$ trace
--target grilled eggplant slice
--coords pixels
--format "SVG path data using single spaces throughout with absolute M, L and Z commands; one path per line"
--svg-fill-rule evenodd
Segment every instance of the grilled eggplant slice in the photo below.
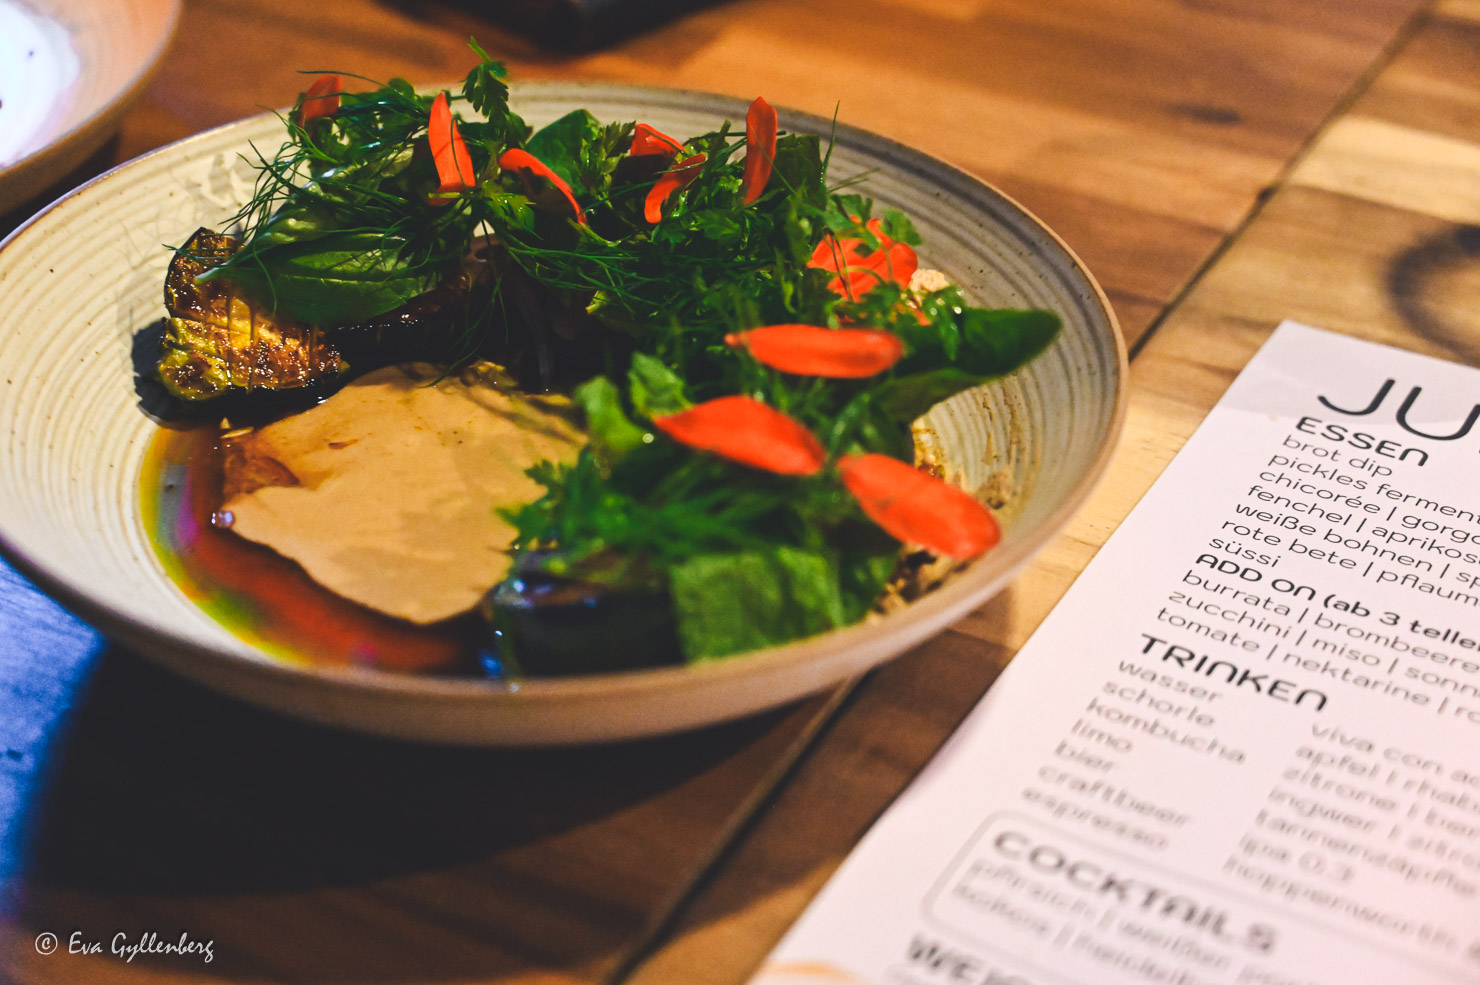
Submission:
M 207 400 L 233 391 L 290 390 L 338 376 L 347 368 L 336 347 L 328 341 L 322 329 L 265 314 L 225 278 L 198 283 L 197 275 L 227 259 L 240 246 L 235 238 L 202 228 L 176 253 L 167 273 L 164 295 L 169 317 L 156 370 L 172 394 L 187 401 Z

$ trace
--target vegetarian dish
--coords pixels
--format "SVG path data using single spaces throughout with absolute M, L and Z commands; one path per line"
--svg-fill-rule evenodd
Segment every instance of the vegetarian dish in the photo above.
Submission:
M 699 136 L 671 137 L 640 121 L 606 123 L 579 109 L 535 132 L 510 108 L 503 68 L 473 43 L 479 61 L 456 93 L 420 94 L 402 79 L 354 92 L 336 74 L 316 78 L 286 118 L 284 147 L 258 160 L 257 191 L 226 230 L 200 230 L 177 250 L 164 290 L 169 313 L 156 372 L 174 397 L 225 418 L 215 447 L 222 472 L 215 524 L 296 560 L 317 582 L 400 623 L 437 626 L 476 610 L 488 664 L 503 673 L 556 674 L 721 658 L 859 622 L 926 565 L 965 562 L 991 548 L 1000 536 L 990 509 L 916 459 L 911 423 L 937 402 L 1013 371 L 1049 345 L 1060 325 L 1052 311 L 977 308 L 940 275 L 920 270 L 910 220 L 828 180 L 826 144 L 817 135 L 784 133 L 765 99 L 754 100 L 740 133 L 728 121 Z

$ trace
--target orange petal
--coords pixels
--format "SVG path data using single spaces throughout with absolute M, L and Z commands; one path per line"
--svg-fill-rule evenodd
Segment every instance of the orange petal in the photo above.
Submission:
M 830 234 L 818 243 L 808 265 L 838 274 L 829 283 L 829 289 L 847 298 L 857 298 L 879 284 L 886 281 L 906 286 L 918 268 L 918 256 L 909 245 L 892 240 L 883 233 L 881 220 L 873 219 L 866 225 L 879 240 L 878 248 L 866 253 L 867 246 L 862 239 L 838 237 Z
M 899 337 L 887 331 L 864 328 L 831 329 L 810 325 L 784 324 L 758 328 L 725 336 L 731 346 L 745 346 L 760 363 L 784 372 L 833 378 L 863 378 L 888 370 L 903 356 L 904 347 Z
M 758 97 L 751 105 L 747 114 L 747 127 L 746 150 L 742 176 L 743 202 L 748 205 L 762 195 L 771 174 L 775 155 L 778 130 L 778 117 L 776 111 L 762 98 Z
M 906 286 L 918 268 L 918 256 L 908 244 L 890 242 L 887 248 L 881 248 L 848 268 L 847 295 L 856 298 L 884 281 Z M 841 292 L 835 285 L 833 290 Z
M 428 138 L 439 179 L 439 186 L 428 200 L 430 204 L 448 204 L 458 193 L 474 188 L 476 183 L 470 156 L 465 143 L 452 116 L 446 92 L 438 93 L 431 108 L 428 129 Z
M 810 475 L 819 472 L 825 461 L 825 451 L 814 435 L 803 425 L 787 415 L 749 397 L 737 395 L 717 398 L 675 414 L 653 419 L 653 424 L 677 442 L 718 455 L 741 464 L 785 475 Z
M 682 145 L 675 139 L 645 124 L 639 123 L 635 126 L 633 141 L 628 156 L 635 157 L 660 154 L 672 158 L 682 152 Z
M 558 175 L 537 158 L 523 149 L 514 148 L 505 151 L 500 157 L 498 162 L 500 169 L 516 171 L 520 176 L 527 194 L 533 197 L 532 178 L 537 177 L 547 181 L 560 192 L 568 202 L 578 222 L 584 225 L 587 221 L 569 185 Z
M 707 154 L 699 153 L 674 165 L 659 177 L 645 199 L 644 208 L 644 216 L 649 223 L 657 223 L 662 217 L 663 206 L 672 195 L 684 188 L 700 175 L 702 164 L 707 160 Z
M 1000 528 L 989 510 L 966 492 L 894 458 L 877 454 L 865 454 L 839 459 L 838 467 L 843 483 L 855 497 L 863 511 L 889 534 L 906 543 L 916 543 L 943 555 L 964 559 L 974 557 L 988 550 L 1000 540 Z
M 336 74 L 322 75 L 312 83 L 304 94 L 299 111 L 299 126 L 306 126 L 312 119 L 333 114 L 339 110 L 342 81 L 340 76 Z

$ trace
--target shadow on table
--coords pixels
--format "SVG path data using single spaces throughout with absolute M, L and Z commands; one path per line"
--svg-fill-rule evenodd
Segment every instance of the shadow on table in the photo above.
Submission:
M 360 735 L 292 720 L 221 697 L 115 648 L 106 653 L 49 780 L 50 793 L 39 821 L 32 879 L 48 886 L 131 893 L 202 893 L 280 891 L 364 882 L 458 864 L 597 820 L 676 784 L 731 754 L 775 722 L 768 716 L 691 737 L 561 750 L 494 750 L 422 745 Z
M 140 955 L 128 973 L 195 974 L 205 981 L 431 983 L 540 975 L 595 982 L 629 970 L 669 940 L 812 882 L 818 870 L 836 863 L 997 676 L 1007 654 L 977 634 L 1012 617 L 1006 594 L 946 634 L 877 671 L 790 782 L 766 795 L 761 822 L 701 879 L 749 798 L 767 789 L 821 707 L 816 701 L 730 725 L 663 739 L 566 750 L 489 750 L 427 746 L 356 735 L 280 717 L 216 695 L 114 647 L 102 654 L 79 705 L 63 716 L 30 812 L 33 834 L 22 908 L 0 926 L 0 969 L 10 968 L 19 982 L 77 980 L 102 985 L 132 981 L 118 958 L 32 954 L 35 934 L 59 929 L 104 941 L 147 934 L 214 942 L 209 966 L 177 956 Z M 707 889 L 674 912 L 696 878 Z
M 817 700 L 734 724 L 667 738 L 560 750 L 496 750 L 424 745 L 359 735 L 289 719 L 215 694 L 112 646 L 0 561 L 0 981 L 115 983 L 152 968 L 167 977 L 185 971 L 211 981 L 434 982 L 564 969 L 580 980 L 593 979 L 622 957 L 705 866 L 724 835 L 774 777 L 821 706 Z M 109 942 L 152 934 L 174 941 L 182 933 L 215 946 L 209 967 L 197 956 L 142 954 L 126 965 L 108 954 Z M 45 932 L 102 943 L 98 956 L 43 953 L 32 942 Z
M 1453 354 L 1456 359 L 1471 365 L 1480 364 L 1480 321 L 1475 316 L 1480 296 L 1480 225 L 1457 225 L 1438 234 L 1425 238 L 1396 257 L 1388 271 L 1387 284 L 1389 295 L 1395 308 L 1414 331 Z

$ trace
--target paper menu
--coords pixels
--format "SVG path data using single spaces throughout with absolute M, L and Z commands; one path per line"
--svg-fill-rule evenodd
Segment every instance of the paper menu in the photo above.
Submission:
M 877 823 L 773 953 L 755 982 L 1019 985 L 1379 985 L 1480 981 L 1480 371 L 1287 323 L 1282 325 L 940 753 Z

